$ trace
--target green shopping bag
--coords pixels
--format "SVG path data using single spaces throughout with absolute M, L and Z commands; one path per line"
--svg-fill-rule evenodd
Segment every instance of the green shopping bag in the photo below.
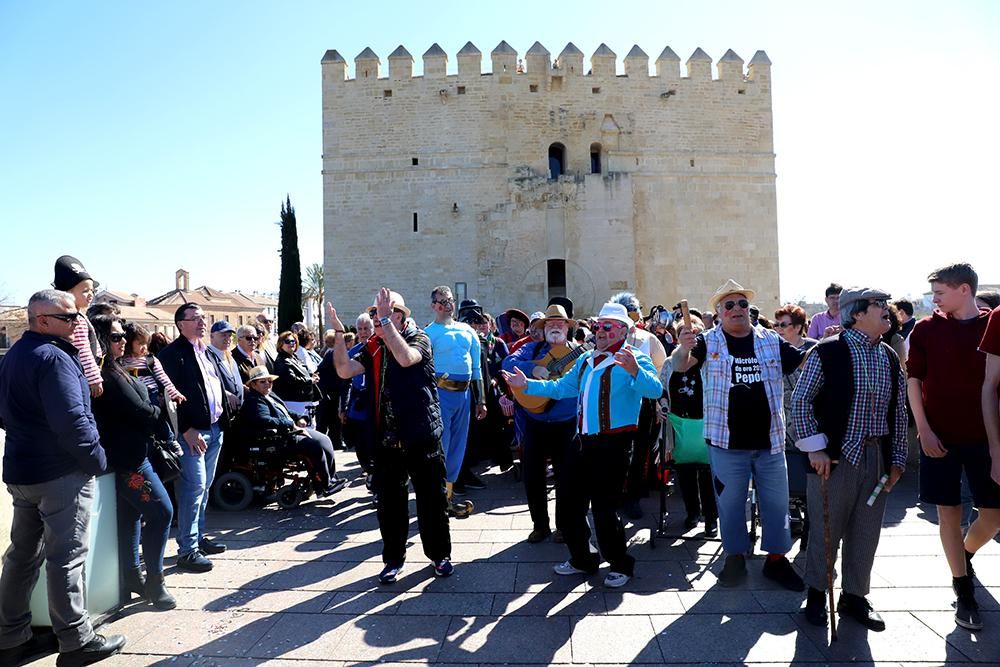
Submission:
M 678 464 L 697 463 L 705 464 L 709 463 L 707 442 L 705 442 L 703 420 L 689 419 L 670 414 L 669 418 L 673 428 L 674 436 L 673 460 Z

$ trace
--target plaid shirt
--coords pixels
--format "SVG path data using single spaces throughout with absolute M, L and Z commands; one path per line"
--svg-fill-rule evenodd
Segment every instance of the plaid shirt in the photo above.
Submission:
M 706 344 L 706 358 L 702 368 L 704 416 L 704 436 L 712 445 L 725 449 L 729 448 L 730 437 L 729 424 L 729 398 L 732 381 L 733 358 L 729 353 L 724 334 L 720 326 L 701 334 Z M 771 413 L 771 420 L 769 436 L 772 454 L 784 452 L 785 429 L 783 403 L 782 366 L 780 346 L 781 339 L 775 332 L 755 326 L 752 331 L 754 338 L 754 350 L 760 364 L 764 387 Z
M 851 356 L 854 387 L 851 409 L 841 449 L 843 459 L 856 466 L 861 459 L 863 441 L 867 438 L 881 437 L 890 432 L 887 413 L 894 384 L 897 394 L 897 403 L 894 418 L 894 439 L 892 445 L 892 464 L 905 468 L 907 451 L 906 385 L 902 370 L 893 380 L 888 355 L 893 352 L 888 347 L 877 342 L 873 343 L 866 335 L 853 329 L 846 329 L 839 335 L 847 343 Z M 803 439 L 818 434 L 818 424 L 813 407 L 813 402 L 824 382 L 821 362 L 818 354 L 809 354 L 793 393 L 792 417 L 798 438 Z

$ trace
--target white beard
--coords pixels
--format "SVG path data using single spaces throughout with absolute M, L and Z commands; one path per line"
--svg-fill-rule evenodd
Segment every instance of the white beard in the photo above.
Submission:
M 563 344 L 567 342 L 567 338 L 566 334 L 562 331 L 550 331 L 545 333 L 545 339 L 547 343 L 554 345 L 558 345 Z

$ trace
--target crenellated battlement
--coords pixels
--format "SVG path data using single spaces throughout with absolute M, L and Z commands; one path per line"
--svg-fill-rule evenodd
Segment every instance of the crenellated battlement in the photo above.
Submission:
M 764 51 L 758 49 L 745 68 L 743 59 L 731 49 L 715 62 L 716 78 L 712 76 L 713 58 L 699 47 L 687 59 L 682 73 L 680 57 L 667 45 L 654 62 L 654 72 L 650 72 L 649 57 L 638 45 L 634 45 L 622 61 L 624 75 L 618 75 L 618 57 L 606 44 L 600 44 L 585 66 L 583 52 L 570 41 L 554 60 L 545 46 L 536 41 L 523 56 L 505 41 L 501 41 L 489 54 L 490 70 L 483 72 L 483 53 L 470 41 L 456 54 L 457 74 L 448 74 L 448 55 L 436 42 L 423 53 L 423 77 L 413 76 L 413 58 L 404 46 L 400 45 L 387 57 L 388 77 L 383 77 L 381 68 L 382 59 L 368 46 L 354 58 L 353 79 L 349 75 L 349 63 L 335 50 L 326 51 L 321 61 L 325 83 L 373 83 L 377 81 L 404 81 L 412 78 L 469 80 L 480 77 L 490 77 L 498 83 L 511 83 L 519 77 L 535 85 L 546 83 L 546 89 L 560 89 L 549 84 L 554 78 L 560 82 L 578 77 L 593 81 L 608 79 L 640 80 L 657 78 L 667 82 L 693 81 L 756 82 L 769 83 L 771 62 Z

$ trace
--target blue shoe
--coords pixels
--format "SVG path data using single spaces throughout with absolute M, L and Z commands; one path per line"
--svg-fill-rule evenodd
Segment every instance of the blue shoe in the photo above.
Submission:
M 446 577 L 451 575 L 454 570 L 454 565 L 446 558 L 434 563 L 434 575 L 438 577 Z
M 379 582 L 381 584 L 390 584 L 396 582 L 398 574 L 403 568 L 403 563 L 395 564 L 389 564 L 386 565 L 378 576 Z

